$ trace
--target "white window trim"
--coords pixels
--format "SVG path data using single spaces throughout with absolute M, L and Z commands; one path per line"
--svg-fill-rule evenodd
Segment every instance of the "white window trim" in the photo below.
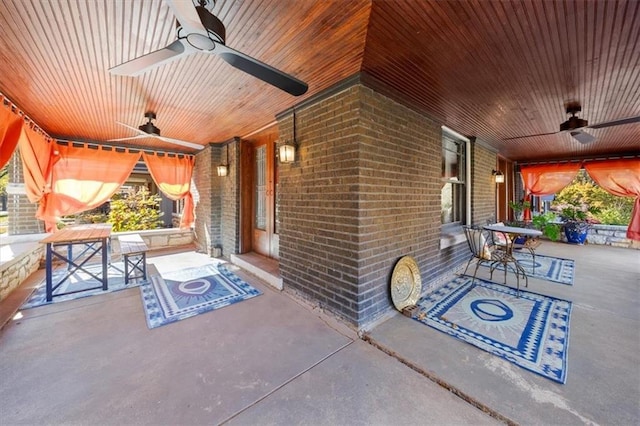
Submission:
M 471 224 L 471 202 L 472 184 L 470 152 L 471 144 L 470 139 L 451 129 L 443 125 L 441 128 L 442 132 L 447 134 L 451 137 L 465 142 L 465 196 L 466 200 L 465 207 L 465 224 Z M 462 228 L 461 227 L 453 233 L 441 234 L 440 241 L 440 249 L 442 249 L 459 244 L 466 241 Z

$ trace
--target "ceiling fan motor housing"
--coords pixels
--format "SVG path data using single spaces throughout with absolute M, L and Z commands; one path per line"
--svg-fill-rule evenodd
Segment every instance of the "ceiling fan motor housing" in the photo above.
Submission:
M 588 126 L 588 121 L 583 119 L 581 119 L 575 116 L 571 116 L 567 121 L 563 122 L 560 126 L 560 131 L 574 130 L 580 128 Z
M 160 136 L 160 129 L 155 126 L 154 124 L 149 121 L 149 122 L 139 126 L 138 128 L 142 131 L 148 134 L 152 134 L 158 136 Z

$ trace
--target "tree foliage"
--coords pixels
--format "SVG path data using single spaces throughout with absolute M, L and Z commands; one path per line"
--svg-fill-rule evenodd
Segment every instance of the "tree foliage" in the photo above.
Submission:
M 4 167 L 0 169 L 0 195 L 6 195 L 6 188 L 9 182 L 8 168 L 9 166 L 8 164 L 4 166 Z
M 159 209 L 161 198 L 157 195 L 151 195 L 145 186 L 129 188 L 124 194 L 115 195 L 111 202 L 108 222 L 112 224 L 114 232 L 140 230 L 156 229 L 161 227 L 162 223 L 161 218 L 162 214 Z
M 619 225 L 628 225 L 630 221 L 634 202 L 634 197 L 620 197 L 609 193 L 595 183 L 584 170 L 581 170 L 572 183 L 563 189 L 556 197 L 553 206 L 558 207 L 563 205 L 584 206 L 595 212 L 592 215 L 597 221 L 604 224 Z

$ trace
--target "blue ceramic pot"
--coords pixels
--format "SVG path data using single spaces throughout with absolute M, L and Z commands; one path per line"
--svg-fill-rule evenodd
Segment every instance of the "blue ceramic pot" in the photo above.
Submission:
M 585 243 L 588 233 L 589 228 L 589 224 L 580 222 L 569 222 L 564 224 L 564 229 L 565 235 L 568 243 L 573 244 L 583 245 Z

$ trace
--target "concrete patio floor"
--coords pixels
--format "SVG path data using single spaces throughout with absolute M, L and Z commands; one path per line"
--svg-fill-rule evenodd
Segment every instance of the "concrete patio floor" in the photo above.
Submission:
M 398 424 L 494 424 L 503 421 L 522 424 L 639 424 L 640 418 L 640 310 L 638 303 L 640 251 L 598 246 L 575 246 L 545 242 L 537 253 L 575 259 L 576 275 L 573 287 L 530 278 L 529 290 L 573 301 L 567 383 L 561 386 L 401 315 L 392 315 L 359 339 L 355 332 L 330 316 L 295 299 L 239 268 L 235 273 L 262 291 L 263 295 L 221 309 L 151 330 L 147 329 L 138 288 L 20 311 L 0 332 L 0 424 L 159 424 L 166 425 L 233 424 L 393 425 Z M 162 273 L 212 262 L 207 256 L 190 251 L 154 254 L 147 259 Z M 45 274 L 41 269 L 0 305 L 0 320 L 15 309 Z M 490 417 L 475 406 L 485 407 L 497 417 Z M 485 269 L 478 275 L 488 279 Z
M 634 425 L 640 423 L 640 251 L 592 245 L 578 246 L 544 241 L 536 253 L 575 260 L 575 275 L 573 287 L 530 278 L 528 290 L 573 302 L 570 324 L 567 382 L 562 385 L 527 371 L 515 365 L 401 315 L 397 315 L 374 329 L 368 337 L 375 346 L 389 352 L 426 374 L 444 382 L 453 389 L 482 405 L 486 405 L 518 424 L 568 425 L 573 424 Z M 477 277 L 489 279 L 488 268 L 481 267 Z M 494 282 L 503 282 L 503 275 L 499 272 L 494 274 Z M 515 287 L 513 275 L 509 274 L 507 283 Z
M 139 289 L 135 288 L 20 311 L 22 318 L 13 320 L 0 332 L 0 424 L 128 424 L 178 425 L 247 424 L 341 424 L 454 423 L 497 424 L 496 420 L 358 338 L 353 331 L 321 312 L 312 309 L 265 284 L 254 276 L 238 270 L 237 274 L 263 292 L 260 296 L 217 310 L 151 330 L 146 325 Z M 206 256 L 191 251 L 169 255 L 150 256 L 148 260 L 162 273 L 213 262 Z M 24 287 L 42 279 L 43 271 L 38 271 L 29 282 Z

